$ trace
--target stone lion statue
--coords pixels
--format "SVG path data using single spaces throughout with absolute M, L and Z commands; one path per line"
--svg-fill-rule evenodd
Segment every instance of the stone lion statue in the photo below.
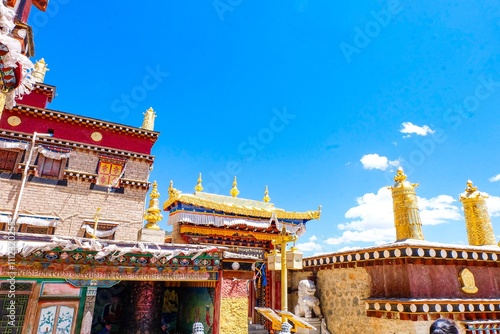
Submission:
M 321 311 L 319 305 L 320 304 L 318 298 L 314 296 L 316 290 L 314 282 L 310 280 L 300 280 L 298 287 L 298 301 L 295 307 L 295 315 L 302 317 L 311 318 L 312 316 L 312 312 L 313 310 L 317 318 L 321 318 L 322 316 Z

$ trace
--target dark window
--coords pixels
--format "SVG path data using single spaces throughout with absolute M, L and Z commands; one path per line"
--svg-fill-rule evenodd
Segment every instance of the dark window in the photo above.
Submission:
M 62 160 L 58 160 L 47 158 L 45 158 L 43 162 L 43 166 L 41 168 L 41 177 L 45 176 L 59 178 L 61 171 Z
M 13 172 L 15 170 L 19 152 L 15 151 L 7 150 L 0 150 L 0 170 L 5 171 Z

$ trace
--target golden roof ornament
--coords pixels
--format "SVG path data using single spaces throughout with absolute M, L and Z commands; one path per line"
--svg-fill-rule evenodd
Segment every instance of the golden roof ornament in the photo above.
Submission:
M 46 66 L 49 66 L 45 63 L 44 59 L 43 57 L 34 64 L 34 68 L 31 75 L 36 83 L 43 83 L 47 71 L 49 71 L 48 67 Z
M 195 189 L 196 192 L 200 192 L 203 191 L 204 188 L 202 186 L 202 175 L 203 174 L 199 173 L 199 178 L 198 176 L 197 184 L 194 189 Z
M 463 207 L 469 244 L 475 246 L 496 245 L 496 242 L 494 232 L 487 208 L 486 202 L 486 198 L 489 198 L 488 194 L 479 192 L 476 186 L 473 185 L 472 181 L 468 180 L 466 184 L 465 192 L 460 195 L 459 198 L 463 205 Z
M 155 230 L 160 230 L 160 227 L 156 224 L 161 221 L 163 217 L 161 211 L 159 204 L 159 200 L 160 194 L 157 188 L 157 183 L 158 182 L 154 181 L 152 191 L 150 195 L 149 207 L 144 215 L 144 219 L 148 222 L 145 226 L 145 228 Z
M 174 198 L 178 196 L 179 195 L 179 191 L 175 188 L 173 186 L 173 182 L 171 179 L 170 184 L 168 190 L 169 198 Z
M 233 186 L 232 189 L 230 191 L 231 196 L 233 197 L 237 197 L 240 192 L 239 191 L 237 187 L 237 179 L 235 175 L 232 185 Z
M 396 241 L 411 239 L 424 240 L 416 193 L 415 188 L 419 184 L 413 184 L 407 181 L 407 177 L 404 173 L 403 169 L 399 167 L 394 178 L 395 184 L 389 188 L 391 189 L 393 201 L 394 221 L 396 232 Z
M 154 131 L 154 123 L 156 116 L 156 114 L 152 107 L 150 107 L 144 114 L 144 119 L 141 128 L 147 130 Z
M 266 185 L 264 194 L 263 201 L 266 203 L 270 202 L 271 198 L 269 196 L 268 186 Z

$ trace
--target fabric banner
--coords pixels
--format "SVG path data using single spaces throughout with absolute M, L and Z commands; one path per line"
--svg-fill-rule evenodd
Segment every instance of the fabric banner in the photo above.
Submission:
M 83 224 L 82 229 L 85 229 L 88 234 L 95 236 L 99 238 L 112 236 L 116 231 L 118 228 L 118 226 L 115 227 L 109 230 L 104 231 L 100 231 L 98 230 L 94 232 L 94 229 L 88 225 L 84 225 Z
M 38 148 L 38 152 L 46 157 L 51 159 L 58 160 L 64 159 L 70 157 L 70 151 L 68 150 L 52 148 L 53 147 L 45 147 L 41 146 L 39 147 Z
M 120 180 L 123 175 L 125 166 L 123 162 L 104 159 L 100 159 L 98 167 L 98 176 L 96 184 L 103 186 L 116 187 L 116 188 L 120 187 Z

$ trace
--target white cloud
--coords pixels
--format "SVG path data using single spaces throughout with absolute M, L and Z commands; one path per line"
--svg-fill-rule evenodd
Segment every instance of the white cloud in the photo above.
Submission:
M 418 203 L 420 211 L 421 220 L 423 225 L 436 225 L 440 224 L 445 223 L 450 220 L 458 220 L 462 219 L 460 212 L 458 207 L 452 204 L 457 201 L 451 196 L 447 195 L 440 195 L 429 199 L 418 197 Z
M 349 221 L 338 225 L 337 228 L 343 231 L 341 236 L 329 238 L 325 241 L 326 244 L 335 245 L 342 245 L 357 242 L 363 242 L 376 244 L 380 244 L 392 242 L 396 241 L 396 231 L 394 225 L 394 219 L 392 198 L 391 191 L 385 187 L 381 187 L 377 193 L 367 193 L 356 199 L 357 205 L 349 209 L 344 215 Z M 440 195 L 429 199 L 423 198 L 418 198 L 421 220 L 423 225 L 435 225 L 445 223 L 452 220 L 458 220 L 462 219 L 459 208 L 454 204 L 455 200 L 450 195 Z M 499 196 L 497 208 L 498 215 L 500 215 L 500 198 Z
M 500 181 L 500 174 L 497 174 L 497 175 L 490 178 L 489 179 L 490 182 L 495 182 Z
M 305 252 L 316 251 L 318 252 L 323 250 L 323 246 L 316 242 L 315 242 L 317 239 L 318 238 L 314 235 L 307 239 L 310 241 L 302 243 L 297 243 L 296 246 L 300 251 Z
M 491 196 L 486 199 L 486 203 L 490 217 L 495 217 L 500 216 L 500 197 L 496 196 Z
M 435 131 L 430 128 L 430 127 L 426 125 L 420 126 L 414 124 L 410 122 L 403 122 L 402 124 L 402 128 L 400 132 L 408 135 L 403 137 L 411 137 L 411 134 L 414 134 L 422 136 L 426 136 L 426 135 L 434 133 Z
M 376 154 L 367 154 L 363 156 L 360 160 L 363 165 L 364 170 L 365 169 L 377 169 L 385 171 L 385 170 L 391 166 L 399 166 L 399 162 L 398 160 L 390 161 L 387 157 L 383 156 L 381 156 L 375 153 Z

